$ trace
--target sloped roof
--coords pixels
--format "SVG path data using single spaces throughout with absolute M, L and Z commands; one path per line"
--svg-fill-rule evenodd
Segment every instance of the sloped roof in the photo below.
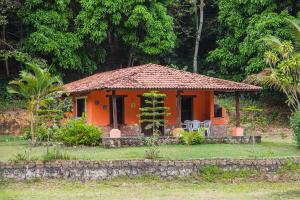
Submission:
M 66 84 L 63 88 L 66 93 L 74 93 L 105 89 L 157 89 L 162 90 L 166 89 L 196 90 L 194 89 L 204 90 L 227 91 L 258 91 L 262 88 L 253 85 L 220 79 L 184 71 L 171 68 L 152 63 L 138 66 L 119 69 L 95 74 L 91 76 Z

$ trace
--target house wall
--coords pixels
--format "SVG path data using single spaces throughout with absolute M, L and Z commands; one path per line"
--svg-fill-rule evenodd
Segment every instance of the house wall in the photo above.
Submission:
M 87 119 L 88 123 L 93 124 L 100 126 L 107 126 L 110 124 L 109 107 L 109 100 L 108 95 L 111 95 L 111 91 L 101 90 L 97 91 L 94 91 L 82 96 L 86 96 L 86 105 L 87 113 L 86 111 Z M 226 116 L 223 118 L 214 118 L 214 95 L 213 91 L 204 91 L 188 90 L 180 94 L 182 95 L 193 95 L 194 97 L 193 103 L 194 107 L 193 114 L 193 118 L 201 121 L 211 119 L 213 124 L 220 125 L 227 124 L 227 120 Z M 138 117 L 140 105 L 140 95 L 147 91 L 141 90 L 116 90 L 116 95 L 127 95 L 124 99 L 124 111 L 125 115 L 124 117 L 125 125 L 130 125 L 139 124 L 139 117 Z M 175 127 L 177 119 L 176 96 L 176 91 L 166 91 L 164 90 L 160 93 L 164 93 L 168 96 L 165 99 L 165 106 L 170 108 L 170 115 L 166 117 L 166 125 L 170 127 Z M 73 116 L 77 115 L 76 114 L 75 110 L 76 106 L 75 95 L 73 98 Z

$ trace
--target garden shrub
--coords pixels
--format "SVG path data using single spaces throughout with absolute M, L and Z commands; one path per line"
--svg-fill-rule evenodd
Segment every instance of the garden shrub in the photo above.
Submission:
M 291 117 L 291 121 L 290 121 L 292 129 L 293 129 L 294 137 L 295 140 L 297 144 L 298 148 L 300 148 L 300 109 L 299 109 L 293 113 Z
M 99 128 L 93 125 L 91 125 L 87 124 L 84 117 L 83 117 L 79 119 L 68 119 L 65 125 L 65 126 L 62 127 L 57 131 L 56 138 L 61 141 L 68 145 L 89 145 L 93 146 L 98 145 L 102 142 L 102 137 L 103 133 L 102 129 Z
M 51 128 L 44 125 L 40 125 L 36 127 L 35 132 L 36 137 L 37 141 L 49 141 L 54 139 L 54 133 L 57 131 L 58 127 L 53 127 Z M 23 133 L 23 138 L 27 140 L 31 140 L 31 134 L 30 129 L 27 128 Z
M 184 144 L 191 145 L 199 144 L 203 143 L 205 139 L 204 135 L 201 134 L 197 132 L 193 131 L 189 132 L 190 131 L 184 131 L 181 136 L 180 139 Z

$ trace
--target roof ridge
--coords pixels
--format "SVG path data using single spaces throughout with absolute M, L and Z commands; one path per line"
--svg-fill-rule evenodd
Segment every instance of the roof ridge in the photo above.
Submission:
M 77 81 L 72 82 L 63 86 L 68 91 L 73 92 L 80 91 L 84 91 L 102 89 L 155 89 L 193 89 L 229 91 L 257 91 L 261 89 L 260 87 L 244 83 L 237 82 L 209 76 L 182 70 L 167 66 L 157 64 L 149 63 L 136 66 L 122 68 L 104 72 L 100 72 Z
M 122 68 L 125 69 L 131 68 L 132 72 L 129 73 L 121 77 L 114 77 L 111 79 L 107 81 L 106 81 L 105 85 L 111 85 L 122 80 L 127 79 L 125 78 L 130 78 L 131 75 L 132 77 L 132 75 L 142 71 L 146 69 L 144 68 L 147 68 L 153 64 L 150 63 L 148 64 L 140 65 L 132 67 Z M 103 86 L 106 87 L 108 86 Z M 133 69 L 134 68 L 136 69 Z
M 194 75 L 203 77 L 211 79 L 213 79 L 221 81 L 226 81 L 236 84 L 246 85 L 249 86 L 253 86 L 253 85 L 242 82 L 237 82 L 232 80 L 222 79 L 217 77 L 213 77 L 197 73 L 183 70 L 178 69 L 166 66 L 159 65 L 159 66 L 170 69 L 174 71 L 181 72 L 181 73 L 184 72 L 189 74 L 190 75 Z

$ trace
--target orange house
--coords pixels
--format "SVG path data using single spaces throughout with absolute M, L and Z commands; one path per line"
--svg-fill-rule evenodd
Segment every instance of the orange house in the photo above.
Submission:
M 170 108 L 170 115 L 165 118 L 165 126 L 163 132 L 166 136 L 173 129 L 182 125 L 185 120 L 197 120 L 202 121 L 207 120 L 211 120 L 212 136 L 220 137 L 227 134 L 228 119 L 225 109 L 214 103 L 214 92 L 236 92 L 236 97 L 237 127 L 239 127 L 239 92 L 244 91 L 258 91 L 262 88 L 256 86 L 219 79 L 175 69 L 155 64 L 147 64 L 139 66 L 124 68 L 95 74 L 77 81 L 64 85 L 64 91 L 73 96 L 73 117 L 81 117 L 85 112 L 88 123 L 103 127 L 107 136 L 109 136 L 109 131 L 113 128 L 120 129 L 122 137 L 145 135 L 146 131 L 140 122 L 139 115 L 139 108 L 143 106 L 143 102 L 142 94 L 147 91 L 152 90 L 157 90 L 167 95 L 163 105 Z

